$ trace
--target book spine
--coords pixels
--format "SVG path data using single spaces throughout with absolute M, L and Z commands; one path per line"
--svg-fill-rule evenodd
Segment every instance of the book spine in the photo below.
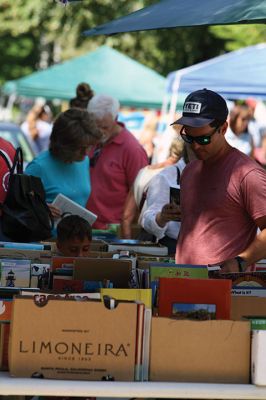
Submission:
M 136 335 L 136 343 L 135 364 L 135 381 L 140 381 L 142 378 L 142 360 L 143 342 L 144 320 L 145 304 L 141 303 L 139 304 L 138 305 L 137 320 Z

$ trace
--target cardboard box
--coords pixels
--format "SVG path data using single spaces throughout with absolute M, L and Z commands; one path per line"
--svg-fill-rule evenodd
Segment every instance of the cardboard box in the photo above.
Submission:
M 200 321 L 177 320 L 160 317 L 152 317 L 151 342 L 150 365 L 150 381 L 157 381 L 194 382 L 215 383 L 226 383 L 245 384 L 249 383 L 250 377 L 250 323 L 245 321 L 226 321 L 222 320 Z
M 47 378 L 85 380 L 106 380 L 111 377 L 118 381 L 130 381 L 134 380 L 136 342 L 137 311 L 138 303 L 119 303 L 115 309 L 107 309 L 101 301 L 49 300 L 42 306 L 35 304 L 33 299 L 18 297 L 14 299 L 11 324 L 9 354 L 9 367 L 11 375 L 18 377 L 30 377 L 34 376 Z
M 266 298 L 261 297 L 245 296 L 232 296 L 231 301 L 231 319 L 234 320 L 240 320 L 246 317 L 257 316 L 262 316 L 262 317 L 266 316 Z
M 256 385 L 260 385 L 265 386 L 266 384 L 266 330 L 252 330 L 252 339 L 251 362 L 251 373 L 252 383 Z

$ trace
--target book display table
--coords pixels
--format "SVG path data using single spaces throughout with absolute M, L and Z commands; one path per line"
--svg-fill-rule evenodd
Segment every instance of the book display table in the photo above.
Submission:
M 207 399 L 266 399 L 266 387 L 260 387 L 249 384 L 245 385 L 231 384 L 183 383 L 153 382 L 102 382 L 63 380 L 49 380 L 26 378 L 12 378 L 8 372 L 0 372 L 0 395 L 11 396 L 11 395 L 24 396 L 32 396 L 36 395 L 45 396 L 63 396 L 86 397 L 90 396 L 101 397 L 112 397 L 117 398 L 121 397 L 152 398 Z

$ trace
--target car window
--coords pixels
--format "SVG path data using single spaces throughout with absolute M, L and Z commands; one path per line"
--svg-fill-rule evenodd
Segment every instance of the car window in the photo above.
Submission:
M 25 138 L 22 132 L 18 131 L 13 131 L 11 132 L 7 130 L 0 130 L 0 137 L 1 137 L 12 143 L 15 148 L 20 147 L 22 148 L 24 161 L 26 164 L 30 162 L 34 157 L 33 151 Z

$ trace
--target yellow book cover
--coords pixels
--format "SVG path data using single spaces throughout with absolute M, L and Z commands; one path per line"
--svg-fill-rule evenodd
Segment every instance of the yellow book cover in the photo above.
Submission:
M 133 289 L 135 288 L 130 289 L 110 288 L 102 288 L 101 290 L 100 288 L 101 299 L 103 299 L 103 296 L 109 296 L 117 300 L 125 300 L 140 301 L 144 303 L 147 308 L 151 308 L 152 306 L 152 290 L 150 289 Z

